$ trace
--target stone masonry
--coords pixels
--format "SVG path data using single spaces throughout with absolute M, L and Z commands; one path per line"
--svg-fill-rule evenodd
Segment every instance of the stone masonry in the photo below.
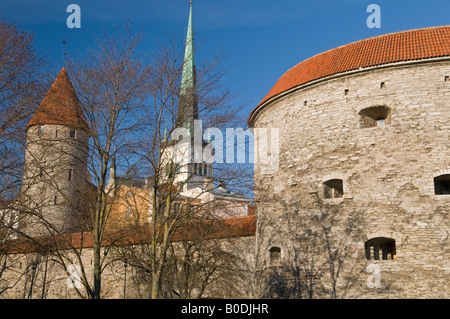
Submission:
M 335 292 L 337 297 L 360 298 L 448 298 L 450 294 L 450 220 L 450 195 L 435 195 L 434 177 L 450 174 L 450 150 L 449 146 L 450 118 L 450 81 L 450 62 L 448 58 L 407 63 L 394 63 L 358 72 L 348 72 L 293 90 L 271 102 L 253 119 L 256 127 L 279 127 L 280 137 L 280 149 L 279 170 L 274 174 L 261 174 L 257 164 L 255 168 L 256 201 L 258 210 L 257 243 L 257 266 L 262 273 L 275 273 L 282 268 L 290 275 L 296 269 L 301 274 L 308 269 L 303 278 L 312 280 L 308 284 L 291 289 L 323 297 Z M 361 127 L 360 111 L 379 106 L 387 107 L 390 121 L 382 127 Z M 396 244 L 388 260 L 367 258 L 365 243 L 376 238 L 385 238 Z M 343 196 L 335 198 L 324 198 L 325 181 L 341 179 Z M 281 251 L 281 260 L 276 267 L 270 267 L 271 247 L 278 247 Z M 285 289 L 282 293 L 289 297 L 293 294 Z

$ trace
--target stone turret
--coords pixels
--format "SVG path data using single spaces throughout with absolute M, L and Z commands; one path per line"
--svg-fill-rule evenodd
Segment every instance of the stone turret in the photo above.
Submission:
M 86 212 L 86 191 L 89 187 L 87 183 L 87 168 L 89 127 L 65 67 L 60 72 L 43 100 L 28 124 L 26 128 L 27 137 L 24 172 L 22 190 L 22 203 L 25 207 L 25 212 L 20 220 L 20 226 L 23 232 L 32 236 L 44 235 L 57 232 L 66 233 L 79 230 L 83 225 L 82 219 Z
M 295 298 L 310 291 L 315 298 L 400 298 L 447 298 L 450 294 L 449 275 L 450 265 L 449 232 L 450 200 L 450 149 L 449 145 L 450 111 L 450 25 L 397 32 L 358 41 L 321 53 L 301 62 L 287 71 L 275 84 L 251 114 L 248 123 L 255 128 L 279 128 L 279 165 L 274 173 L 266 173 L 264 163 L 256 160 L 254 165 L 255 202 L 258 210 L 256 263 L 261 285 L 267 288 L 261 297 L 280 298 Z M 265 141 L 255 139 L 255 146 Z

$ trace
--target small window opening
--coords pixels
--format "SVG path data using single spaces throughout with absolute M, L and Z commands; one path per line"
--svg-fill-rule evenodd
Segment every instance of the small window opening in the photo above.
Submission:
M 40 168 L 39 173 L 39 177 L 41 177 L 42 179 L 43 175 L 43 168 Z
M 273 247 L 269 249 L 270 265 L 273 266 L 277 266 L 281 264 L 281 249 L 278 247 Z
M 128 208 L 127 206 L 126 213 L 126 217 L 129 218 L 131 217 L 132 209 L 130 206 Z
M 367 260 L 397 260 L 395 240 L 391 238 L 381 237 L 377 237 L 366 241 L 365 246 L 365 254 Z
M 39 125 L 38 130 L 38 134 L 39 136 L 43 136 L 44 134 L 45 129 L 44 125 Z
M 54 196 L 54 205 L 57 205 L 57 196 Z
M 434 181 L 435 195 L 449 195 L 450 193 L 450 174 L 444 174 L 446 175 L 441 175 L 434 178 Z
M 360 124 L 361 128 L 379 127 L 383 127 L 390 124 L 390 118 L 391 116 L 389 107 L 384 106 L 375 106 L 364 109 L 359 112 L 360 120 Z
M 385 87 L 385 82 L 381 82 L 380 85 L 380 89 L 386 88 Z
M 444 82 L 450 82 L 450 78 L 448 75 L 444 77 Z
M 325 182 L 324 182 L 323 186 L 323 190 L 324 198 L 328 199 L 331 198 L 339 198 L 343 197 L 343 181 L 340 179 L 333 179 Z
M 68 179 L 69 181 L 72 180 L 72 169 L 69 169 L 68 172 Z
M 74 130 L 70 130 L 70 138 L 76 138 L 76 131 Z
M 194 174 L 197 175 L 202 176 L 206 176 L 208 171 L 207 165 L 205 164 L 200 164 L 194 163 Z
M 194 174 L 198 175 L 198 164 L 196 163 L 194 163 Z
M 344 91 L 344 95 L 348 95 L 349 91 L 349 89 L 345 89 Z
M 308 105 L 307 104 L 307 100 L 304 101 L 304 106 Z

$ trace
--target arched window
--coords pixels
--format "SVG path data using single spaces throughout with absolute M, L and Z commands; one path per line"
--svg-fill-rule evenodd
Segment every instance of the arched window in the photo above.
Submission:
M 396 251 L 395 240 L 391 238 L 381 237 L 376 237 L 378 238 L 373 238 L 365 242 L 365 254 L 367 260 L 396 260 Z
M 271 266 L 277 266 L 281 264 L 281 248 L 277 247 L 271 247 L 269 250 L 269 262 Z
M 361 128 L 378 127 L 383 127 L 390 124 L 390 108 L 383 106 L 372 106 L 374 107 L 365 108 L 359 112 L 360 120 L 360 124 Z
M 323 183 L 323 191 L 324 197 L 325 199 L 334 198 L 339 198 L 343 197 L 343 183 L 342 179 L 332 179 Z
M 434 181 L 435 195 L 449 195 L 450 193 L 450 174 L 444 174 L 446 175 L 441 175 L 434 178 Z

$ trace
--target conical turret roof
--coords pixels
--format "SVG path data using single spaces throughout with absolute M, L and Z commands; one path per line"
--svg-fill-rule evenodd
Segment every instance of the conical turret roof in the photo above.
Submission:
M 34 125 L 53 124 L 63 125 L 81 129 L 88 131 L 88 125 L 79 101 L 76 94 L 65 67 L 63 67 L 35 113 L 28 124 L 26 129 Z

